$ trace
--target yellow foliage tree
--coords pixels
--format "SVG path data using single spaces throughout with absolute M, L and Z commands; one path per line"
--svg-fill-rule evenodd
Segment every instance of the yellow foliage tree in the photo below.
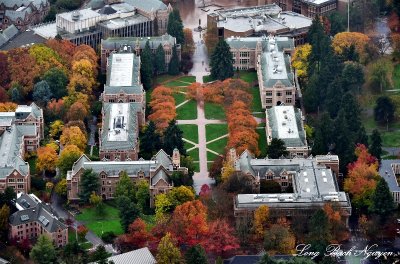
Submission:
M 296 47 L 294 54 L 292 58 L 292 64 L 293 68 L 295 68 L 297 75 L 300 78 L 307 78 L 308 58 L 311 53 L 311 48 L 312 48 L 310 44 L 305 44 L 300 46 Z
M 222 170 L 221 178 L 222 182 L 226 181 L 235 171 L 235 170 L 233 166 L 234 165 L 228 162 L 224 162 Z
M 37 154 L 38 158 L 37 159 L 36 168 L 40 171 L 50 171 L 54 172 L 55 170 L 58 159 L 58 157 L 57 153 L 54 149 L 54 148 L 47 146 L 43 147 L 41 147 L 37 149 Z
M 346 49 L 350 48 L 351 45 L 354 45 L 356 50 L 360 57 L 360 60 L 362 63 L 366 61 L 368 55 L 365 50 L 366 43 L 367 44 L 370 40 L 370 38 L 366 35 L 362 33 L 356 32 L 343 32 L 336 34 L 333 39 L 332 44 L 334 51 L 339 55 L 343 54 L 344 53 Z
M 76 145 L 80 150 L 84 151 L 87 143 L 87 139 L 85 134 L 81 131 L 79 127 L 73 126 L 69 127 L 65 127 L 60 138 L 60 141 L 63 146 L 72 145 Z
M 52 138 L 56 138 L 56 139 L 60 137 L 60 133 L 61 134 L 64 127 L 64 123 L 60 120 L 56 120 L 50 124 L 50 135 Z
M 17 104 L 10 102 L 6 102 L 4 103 L 0 103 L 0 112 L 14 112 L 16 110 L 17 106 Z
M 255 234 L 258 239 L 262 239 L 264 235 L 265 231 L 266 228 L 268 224 L 269 212 L 269 207 L 265 205 L 261 205 L 261 206 L 257 208 L 254 212 L 254 226 L 253 224 Z

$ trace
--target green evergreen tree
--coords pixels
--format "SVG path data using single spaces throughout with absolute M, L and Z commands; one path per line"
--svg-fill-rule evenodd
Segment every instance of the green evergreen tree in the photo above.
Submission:
M 348 127 L 348 124 L 344 110 L 345 109 L 341 109 L 338 114 L 334 122 L 333 126 L 335 129 L 335 131 L 333 139 L 335 148 L 334 147 L 334 152 L 339 156 L 340 160 L 340 171 L 346 172 L 347 164 L 354 160 L 354 152 L 355 144 L 352 140 L 352 135 Z
M 168 66 L 168 73 L 171 75 L 178 75 L 180 71 L 179 69 L 180 65 L 179 59 L 177 54 L 176 45 L 174 45 L 172 51 L 172 56 Z
M 145 89 L 147 90 L 151 88 L 152 86 L 153 71 L 154 67 L 153 68 L 152 53 L 150 47 L 149 41 L 147 41 L 145 47 L 142 52 L 140 57 L 141 61 L 141 80 Z
M 270 257 L 266 252 L 262 257 L 256 264 L 277 264 L 277 262 Z
M 100 185 L 100 180 L 97 173 L 93 172 L 93 170 L 91 169 L 85 169 L 82 174 L 81 178 L 80 187 L 80 193 L 79 195 L 82 200 L 86 203 L 88 203 L 90 198 L 90 196 L 93 192 L 97 193 L 99 191 Z
M 343 91 L 342 86 L 343 86 L 341 78 L 336 78 L 333 82 L 328 85 L 327 90 L 327 94 L 325 102 L 325 107 L 326 109 L 329 113 L 331 118 L 336 118 L 338 112 L 340 108 L 341 100 L 343 96 Z
M 206 264 L 208 263 L 206 253 L 204 249 L 201 245 L 196 245 L 192 247 L 185 253 L 185 257 L 186 263 L 197 264 Z
M 94 262 L 98 264 L 109 264 L 113 263 L 111 260 L 111 262 L 106 259 L 111 256 L 111 253 L 108 253 L 103 245 L 99 245 L 93 253 L 90 258 L 92 263 L 93 262 Z
M 356 141 L 354 142 L 358 142 L 357 143 L 365 145 L 367 148 L 369 145 L 368 136 L 364 127 L 365 126 L 361 126 L 359 130 L 357 132 L 356 137 Z
M 315 131 L 315 135 L 313 144 L 312 149 L 312 154 L 315 155 L 322 155 L 327 153 L 328 151 L 328 147 L 329 146 L 325 145 L 325 139 L 323 134 L 320 128 L 318 126 Z
M 16 103 L 20 103 L 22 100 L 23 99 L 20 92 L 20 86 L 18 85 L 14 85 L 11 89 L 11 98 L 12 102 Z
M 118 199 L 118 197 L 123 196 L 129 197 L 132 201 L 136 201 L 135 198 L 136 189 L 134 184 L 128 175 L 126 171 L 123 171 L 120 176 L 120 178 L 117 184 L 116 185 L 114 196 L 114 197 Z
M 273 138 L 270 143 L 271 144 L 268 144 L 266 151 L 268 157 L 272 159 L 277 159 L 281 157 L 282 156 L 286 156 L 288 155 L 288 151 L 286 149 L 285 144 L 283 140 L 277 138 Z
M 323 256 L 325 251 L 326 247 L 329 243 L 331 236 L 329 228 L 329 221 L 327 216 L 324 210 L 318 209 L 312 216 L 308 224 L 309 228 L 309 232 L 307 241 L 311 246 L 313 251 L 320 252 L 320 256 Z
M 184 40 L 183 25 L 180 15 L 179 11 L 178 9 L 174 9 L 169 15 L 167 27 L 167 33 L 172 36 L 176 38 L 176 42 L 181 45 L 184 44 Z
M 157 47 L 156 51 L 154 63 L 155 71 L 156 74 L 160 74 L 165 72 L 166 71 L 165 66 L 165 53 L 163 48 L 161 44 Z
M 330 25 L 331 23 L 330 32 L 331 36 L 333 36 L 337 34 L 337 33 L 344 32 L 346 29 L 346 20 L 344 16 L 340 13 L 336 11 L 330 14 L 329 17 Z
M 218 42 L 218 43 L 213 52 L 210 59 L 211 75 L 214 79 L 223 80 L 233 77 L 234 73 L 233 64 L 232 53 L 230 52 L 230 48 L 226 41 L 223 39 Z
M 396 107 L 395 106 L 389 97 L 385 96 L 382 96 L 376 99 L 376 105 L 374 109 L 374 117 L 376 121 L 381 123 L 386 124 L 388 130 L 389 122 L 390 124 L 393 120 Z
M 361 116 L 360 117 L 361 111 L 358 102 L 354 96 L 352 92 L 346 92 L 348 93 L 344 94 L 341 102 L 341 106 L 340 109 L 343 109 L 345 116 L 347 127 L 351 133 L 352 135 L 351 139 L 353 139 L 353 142 L 360 143 L 358 142 L 357 141 L 357 137 L 355 133 L 357 133 L 361 128 L 362 127 Z
M 325 34 L 324 29 L 319 16 L 315 16 L 315 17 L 309 30 L 307 36 L 308 41 L 312 47 L 311 52 L 308 59 L 309 62 L 307 71 L 309 76 L 311 76 L 315 73 L 319 74 L 321 63 L 325 58 L 327 48 L 330 44 L 330 38 Z
M 53 95 L 47 82 L 47 81 L 44 80 L 39 82 L 34 85 L 32 97 L 35 102 L 40 106 L 45 106 L 50 100 L 53 96 Z
M 153 121 L 150 121 L 145 131 L 141 137 L 140 138 L 140 149 L 139 156 L 147 160 L 151 159 L 161 148 L 161 145 L 160 136 L 156 131 L 156 127 Z
M 343 69 L 342 74 L 342 82 L 343 88 L 345 92 L 351 91 L 360 93 L 361 86 L 362 86 L 365 80 L 364 77 L 364 70 L 362 65 L 358 63 L 352 62 L 346 62 Z
M 117 203 L 119 211 L 120 221 L 122 227 L 125 233 L 129 232 L 128 231 L 129 225 L 139 217 L 141 213 L 141 211 L 139 207 L 136 203 L 132 201 L 132 197 L 130 197 L 123 195 L 124 196 L 119 196 L 117 199 Z M 133 198 L 136 199 L 136 197 Z
M 66 87 L 68 83 L 68 78 L 64 71 L 58 68 L 52 68 L 45 73 L 43 77 L 43 81 L 44 79 L 48 84 L 53 95 L 56 99 L 59 99 L 67 95 L 67 91 Z
M 33 247 L 29 255 L 33 262 L 37 264 L 50 264 L 55 263 L 56 259 L 56 251 L 52 242 L 50 238 L 46 235 L 43 235 L 39 236 L 36 243 Z
M 372 203 L 369 209 L 370 212 L 379 215 L 381 218 L 381 220 L 387 219 L 395 209 L 395 205 L 392 194 L 389 189 L 388 185 L 385 179 L 381 177 L 379 180 L 375 189 L 372 196 Z
M 181 155 L 186 155 L 186 150 L 184 147 L 184 143 L 182 139 L 183 135 L 183 133 L 181 129 L 176 125 L 176 121 L 172 119 L 169 123 L 169 125 L 166 129 L 164 133 L 163 142 L 163 147 L 164 151 L 170 155 L 173 153 L 174 148 L 178 149 Z
M 87 251 L 83 249 L 75 239 L 74 241 L 67 244 L 63 249 L 61 256 L 62 261 L 67 264 L 85 264 L 89 262 L 88 257 Z
M 319 100 L 318 95 L 319 83 L 319 79 L 317 74 L 313 74 L 310 78 L 308 83 L 305 88 L 303 92 L 303 99 L 305 110 L 308 112 L 315 112 L 318 110 Z
M 379 160 L 381 160 L 382 150 L 382 140 L 379 131 L 376 129 L 374 129 L 370 137 L 370 141 L 371 143 L 369 147 L 369 153 L 374 156 Z

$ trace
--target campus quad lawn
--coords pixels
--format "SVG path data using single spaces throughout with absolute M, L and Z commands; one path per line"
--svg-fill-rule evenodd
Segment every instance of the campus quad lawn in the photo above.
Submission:
M 207 152 L 207 161 L 209 162 L 213 162 L 217 157 L 218 156 L 213 153 L 208 151 Z
M 118 235 L 122 234 L 123 232 L 120 222 L 119 213 L 118 209 L 111 206 L 104 202 L 104 212 L 105 210 L 104 216 L 98 216 L 95 211 L 95 208 L 85 208 L 81 210 L 83 213 L 76 216 L 76 220 L 84 223 L 86 227 L 100 237 L 103 232 L 111 231 Z
M 172 81 L 167 82 L 165 85 L 165 86 L 170 87 L 183 86 L 187 86 L 194 82 L 195 82 L 195 76 L 184 76 L 180 78 Z
M 175 81 L 171 81 L 165 84 L 166 87 L 187 87 L 189 84 L 185 82 L 177 81 L 179 80 L 173 80 Z
M 381 132 L 382 144 L 385 147 L 396 147 L 400 146 L 400 132 L 398 131 L 391 131 L 387 132 L 379 131 Z
M 257 76 L 257 72 L 255 71 L 240 71 L 239 74 L 240 79 L 242 79 L 242 80 L 247 82 L 251 84 L 252 82 L 253 84 L 253 82 L 258 80 Z
M 187 151 L 187 154 L 191 157 L 193 161 L 199 161 L 199 149 L 197 148 L 194 149 L 190 151 Z
M 173 96 L 175 100 L 175 106 L 177 106 L 186 100 L 185 96 L 186 95 L 179 92 L 175 92 L 173 95 Z
M 208 119 L 224 120 L 226 118 L 225 113 L 223 106 L 214 103 L 210 103 L 206 102 L 204 104 L 205 118 Z
M 206 140 L 207 142 L 222 136 L 228 134 L 228 129 L 227 124 L 208 124 L 205 126 L 206 130 Z
M 251 91 L 253 98 L 251 107 L 251 111 L 254 112 L 264 112 L 266 111 L 262 109 L 260 95 L 259 88 L 255 87 L 253 87 L 252 86 Z
M 228 138 L 226 137 L 221 139 L 220 139 L 211 143 L 206 145 L 207 148 L 216 152 L 220 154 L 223 154 L 228 141 Z
M 259 135 L 258 144 L 260 152 L 261 157 L 266 157 L 266 133 L 264 128 L 260 129 L 257 129 L 256 131 Z
M 210 76 L 212 75 L 205 75 L 207 76 L 203 76 L 203 83 L 207 83 L 216 80 Z
M 189 120 L 196 119 L 197 117 L 197 102 L 193 100 L 191 100 L 188 102 L 176 109 L 177 115 L 177 119 L 180 120 Z
M 191 124 L 179 124 L 178 127 L 182 130 L 183 134 L 183 138 L 184 138 L 195 143 L 198 143 L 198 129 L 197 125 Z

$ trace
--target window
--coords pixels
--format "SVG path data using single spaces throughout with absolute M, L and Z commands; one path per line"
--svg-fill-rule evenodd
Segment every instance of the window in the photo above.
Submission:
M 16 187 L 19 189 L 23 189 L 24 187 L 25 186 L 20 184 Z
M 24 182 L 24 179 L 17 179 L 17 182 Z
M 291 96 L 292 95 L 292 91 L 286 91 L 286 96 Z
M 249 54 L 249 52 L 240 52 L 240 57 L 246 57 L 246 58 L 250 57 Z
M 281 95 L 282 97 L 282 92 L 276 92 L 276 96 L 280 97 Z
M 272 91 L 267 91 L 266 94 L 266 96 L 272 96 Z
M 268 174 L 266 177 L 267 180 L 273 180 L 273 175 L 272 174 Z
M 105 159 L 109 160 L 110 159 L 110 155 L 109 154 L 105 154 L 104 158 L 105 156 Z
M 11 179 L 13 178 L 7 180 L 9 181 L 8 182 L 10 183 L 13 182 L 11 183 L 15 182 L 15 179 Z
M 292 102 L 292 98 L 288 97 L 290 98 L 286 98 L 286 103 L 291 104 Z
M 282 182 L 282 186 L 285 187 L 289 186 L 288 185 L 288 182 Z
M 266 100 L 266 104 L 272 104 L 272 99 L 267 98 Z
M 240 59 L 240 64 L 248 64 L 249 63 L 249 59 Z

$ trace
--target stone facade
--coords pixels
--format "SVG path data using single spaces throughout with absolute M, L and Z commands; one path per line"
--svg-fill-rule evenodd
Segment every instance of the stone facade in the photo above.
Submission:
M 175 38 L 167 34 L 157 37 L 138 37 L 116 38 L 110 38 L 101 41 L 101 71 L 105 73 L 107 66 L 107 61 L 111 53 L 119 50 L 125 46 L 132 50 L 136 55 L 140 55 L 145 46 L 145 45 L 148 40 L 153 54 L 155 54 L 158 47 L 161 44 L 165 53 L 165 65 L 167 70 L 170 61 L 172 57 L 172 50 L 174 45 L 176 45 L 177 53 L 179 60 L 181 59 L 181 48 L 180 44 L 177 44 Z
M 151 160 L 125 161 L 90 161 L 90 159 L 84 155 L 74 163 L 72 170 L 67 172 L 68 200 L 73 201 L 79 200 L 79 188 L 82 174 L 85 169 L 91 169 L 99 175 L 100 185 L 99 194 L 105 199 L 113 199 L 116 186 L 119 180 L 121 173 L 126 172 L 132 181 L 135 183 L 142 180 L 146 180 L 149 184 L 150 192 L 150 203 L 151 207 L 154 207 L 154 200 L 156 195 L 162 193 L 167 193 L 173 188 L 173 184 L 170 178 L 173 172 L 179 171 L 185 174 L 188 173 L 187 168 L 180 167 L 180 163 L 176 163 L 176 159 L 180 159 L 179 151 L 174 150 L 173 159 L 161 149 Z
M 33 194 L 26 195 L 28 194 L 19 193 L 17 197 L 16 204 L 17 211 L 10 216 L 9 223 L 9 237 L 20 241 L 26 239 L 34 239 L 41 235 L 45 234 L 49 236 L 57 247 L 64 247 L 68 242 L 68 227 L 61 223 L 53 213 L 52 208 L 48 205 L 44 203 Z
M 29 192 L 31 180 L 30 179 L 29 164 L 24 161 L 25 154 L 36 151 L 39 146 L 41 138 L 43 140 L 43 110 L 33 103 L 29 106 L 23 105 L 19 105 L 15 112 L 0 112 L 0 192 L 3 192 L 6 187 L 11 187 L 18 193 L 22 192 L 26 193 Z
M 0 0 L 0 29 L 5 29 L 11 25 L 15 25 L 18 29 L 22 31 L 28 29 L 32 25 L 41 23 L 48 12 L 50 8 L 50 4 L 48 0 L 24 0 L 20 1 L 6 0 Z

